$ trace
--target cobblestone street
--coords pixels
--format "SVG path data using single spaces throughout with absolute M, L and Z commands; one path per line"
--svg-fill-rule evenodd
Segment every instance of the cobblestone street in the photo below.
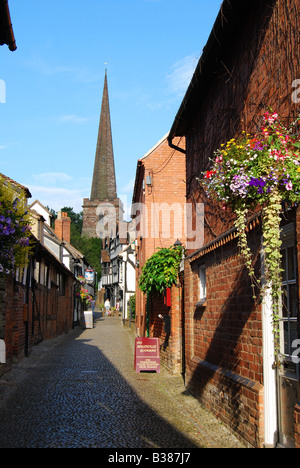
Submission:
M 160 374 L 152 373 L 136 373 L 134 369 L 134 334 L 132 330 L 122 326 L 120 319 L 111 317 L 103 318 L 98 313 L 94 329 L 84 330 L 78 327 L 67 335 L 51 341 L 42 343 L 34 348 L 29 358 L 25 358 L 0 378 L 0 448 L 179 448 L 238 448 L 242 447 L 236 438 L 212 416 L 201 408 L 198 402 L 191 396 L 186 394 L 181 377 L 170 376 L 163 368 Z

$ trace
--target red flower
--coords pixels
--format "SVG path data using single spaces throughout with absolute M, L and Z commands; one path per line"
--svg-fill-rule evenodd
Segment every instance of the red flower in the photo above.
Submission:
M 204 177 L 209 179 L 210 178 L 217 172 L 215 171 L 207 171 L 205 175 L 204 176 Z

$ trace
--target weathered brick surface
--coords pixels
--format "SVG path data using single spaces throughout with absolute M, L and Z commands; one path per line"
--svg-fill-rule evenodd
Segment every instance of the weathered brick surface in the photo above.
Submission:
M 183 218 L 185 199 L 185 155 L 169 147 L 167 140 L 163 139 L 155 148 L 139 161 L 136 178 L 136 185 L 133 203 L 141 203 L 144 207 L 143 213 L 137 212 L 140 222 L 137 227 L 138 231 L 137 246 L 136 250 L 138 267 L 136 271 L 136 328 L 140 336 L 145 336 L 147 329 L 147 299 L 138 286 L 139 277 L 146 261 L 158 248 L 169 247 L 178 239 L 185 245 L 184 216 Z M 153 296 L 151 300 L 150 325 L 149 323 L 150 336 L 160 337 L 161 346 L 161 358 L 164 365 L 172 372 L 176 373 L 180 371 L 180 329 L 179 318 L 181 311 L 178 301 L 180 289 L 173 287 L 172 292 L 172 306 L 169 308 L 164 305 L 162 296 Z M 168 335 L 164 331 L 164 322 L 158 318 L 159 314 L 171 317 L 171 331 Z M 175 143 L 184 148 L 184 140 L 176 139 Z M 151 176 L 151 185 L 147 185 L 146 176 Z M 174 214 L 169 208 L 175 208 Z M 142 232 L 140 226 L 144 226 Z
M 65 289 L 63 294 L 58 292 L 56 286 L 49 289 L 42 285 L 36 284 L 35 289 L 29 288 L 29 300 L 27 305 L 25 305 L 26 291 L 26 286 L 17 282 L 11 277 L 7 278 L 4 282 L 4 293 L 0 302 L 0 308 L 2 316 L 1 339 L 4 339 L 6 347 L 6 357 L 8 365 L 15 360 L 17 360 L 31 350 L 32 346 L 41 341 L 54 338 L 71 330 L 73 326 L 74 302 L 74 289 L 73 285 L 74 281 L 72 275 L 65 276 Z M 0 373 L 6 366 L 0 364 Z M 27 313 L 24 311 L 26 306 Z
M 70 243 L 71 229 L 71 220 L 65 212 L 58 212 L 58 215 L 56 220 L 55 221 L 55 232 L 56 234 L 60 239 Z
M 292 102 L 293 80 L 300 78 L 299 0 L 282 0 L 272 1 L 264 0 L 255 4 L 255 8 L 250 8 L 232 33 L 232 42 L 223 47 L 222 58 L 215 66 L 210 83 L 194 117 L 190 122 L 186 134 L 187 157 L 186 162 L 187 202 L 205 202 L 205 245 L 233 227 L 233 216 L 210 202 L 199 188 L 197 178 L 201 177 L 202 172 L 210 168 L 209 159 L 220 146 L 244 130 L 251 133 L 258 129 L 264 113 L 270 106 L 288 121 L 292 121 L 299 112 L 299 104 Z M 217 247 L 205 256 L 187 260 L 185 264 L 185 280 L 186 362 L 188 386 L 198 398 L 252 446 L 263 446 L 263 410 L 262 387 L 263 383 L 262 342 L 262 322 L 260 306 L 252 303 L 250 286 L 235 239 Z M 205 307 L 196 307 L 199 297 L 198 265 L 205 262 L 207 278 L 207 299 Z M 252 231 L 250 238 L 256 257 L 257 272 L 260 267 L 260 229 Z M 299 426 L 296 426 L 296 436 L 299 444 Z M 299 244 L 299 219 L 297 225 L 297 236 Z
M 82 236 L 91 237 L 99 237 L 99 231 L 97 228 L 100 218 L 100 214 L 107 217 L 105 207 L 112 211 L 115 221 L 113 225 L 113 229 L 116 229 L 116 223 L 120 220 L 122 220 L 123 215 L 122 206 L 119 199 L 111 200 L 104 200 L 96 199 L 92 200 L 88 199 L 84 199 L 83 204 L 83 219 Z M 108 236 L 108 226 L 106 229 Z
M 181 333 L 181 296 L 182 292 L 179 283 L 171 288 L 171 306 L 169 307 L 164 304 L 164 299 L 163 295 L 154 294 L 151 296 L 150 315 L 150 336 L 160 338 L 160 347 L 161 361 L 165 368 L 174 374 L 179 374 L 181 370 L 181 358 L 182 360 L 180 343 Z

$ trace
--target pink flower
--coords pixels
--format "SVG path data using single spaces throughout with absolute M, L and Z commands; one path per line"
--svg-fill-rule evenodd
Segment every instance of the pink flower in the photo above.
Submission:
M 293 189 L 293 185 L 291 181 L 289 181 L 286 185 L 286 190 L 290 191 L 291 190 Z
M 282 154 L 280 150 L 274 149 L 272 150 L 271 150 L 270 154 L 274 159 L 274 160 L 278 161 L 279 160 L 284 160 L 286 157 L 286 155 Z
M 266 112 L 263 117 L 264 117 L 264 120 L 268 122 L 270 124 L 274 123 L 277 119 L 278 118 L 278 114 L 276 113 L 271 114 L 268 112 Z

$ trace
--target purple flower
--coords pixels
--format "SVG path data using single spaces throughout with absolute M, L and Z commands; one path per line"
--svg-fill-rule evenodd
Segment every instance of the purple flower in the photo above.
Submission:
M 259 194 L 263 194 L 264 192 L 264 188 L 266 184 L 266 180 L 265 182 L 262 178 L 256 178 L 252 177 L 249 183 L 250 187 L 251 186 L 257 187 L 257 191 Z
M 257 141 L 255 144 L 255 146 L 253 148 L 254 151 L 263 151 L 266 146 L 267 145 L 263 145 L 261 142 Z
M 25 246 L 29 246 L 29 238 L 25 237 L 23 239 L 22 237 L 19 241 L 19 244 L 22 246 L 27 247 Z

